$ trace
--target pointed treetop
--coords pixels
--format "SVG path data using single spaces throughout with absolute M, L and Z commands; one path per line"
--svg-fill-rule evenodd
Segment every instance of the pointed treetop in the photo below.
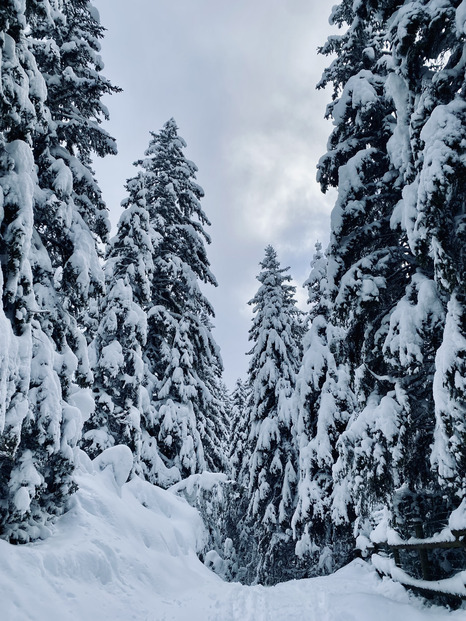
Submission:
M 284 282 L 292 281 L 291 277 L 288 272 L 289 267 L 280 268 L 280 263 L 277 257 L 277 252 L 270 243 L 265 249 L 265 254 L 264 258 L 260 263 L 262 270 L 256 277 L 262 284 L 253 299 L 247 303 L 251 305 L 257 305 L 260 299 L 269 297 L 268 289 L 273 289 L 277 286 L 283 288 L 283 294 L 287 300 L 293 298 L 296 288 L 293 286 Z
M 165 154 L 167 150 L 176 154 L 181 156 L 181 150 L 187 146 L 186 142 L 182 137 L 178 135 L 178 127 L 175 120 L 172 116 L 168 121 L 167 120 L 159 132 L 150 131 L 152 139 L 145 154 L 148 155 L 156 155 L 162 150 Z M 187 161 L 192 173 L 197 172 L 198 168 L 193 162 Z

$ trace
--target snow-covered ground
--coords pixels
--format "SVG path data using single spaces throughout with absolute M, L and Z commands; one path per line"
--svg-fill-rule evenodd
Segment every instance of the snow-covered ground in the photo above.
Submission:
M 378 578 L 372 567 L 362 561 L 356 561 L 330 577 L 293 581 L 272 587 L 249 587 L 223 582 L 198 560 L 195 552 L 204 542 L 204 529 L 198 513 L 173 493 L 156 488 L 138 479 L 124 484 L 129 461 L 126 447 L 114 447 L 92 463 L 82 454 L 79 490 L 75 497 L 72 510 L 59 520 L 51 537 L 33 545 L 13 546 L 0 540 L 0 621 L 11 621 L 258 621 L 465 621 L 466 611 L 449 612 L 439 607 L 426 608 L 416 599 L 407 595 L 401 586 Z

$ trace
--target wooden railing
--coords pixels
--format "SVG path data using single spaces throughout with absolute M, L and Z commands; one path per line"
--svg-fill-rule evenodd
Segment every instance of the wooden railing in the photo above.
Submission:
M 372 560 L 375 567 L 380 573 L 389 577 L 400 583 L 407 588 L 417 591 L 424 595 L 432 594 L 439 595 L 455 600 L 466 600 L 466 529 L 460 530 L 452 530 L 446 529 L 434 537 L 423 538 L 422 522 L 413 524 L 416 536 L 406 541 L 385 542 L 374 545 Z M 438 580 L 432 577 L 431 566 L 428 551 L 438 549 L 456 549 L 461 548 L 465 549 L 464 570 L 454 576 Z M 404 571 L 400 551 L 418 551 L 420 571 L 423 579 L 414 578 Z
M 422 523 L 418 522 L 415 526 L 415 540 L 409 540 L 402 543 L 390 544 L 387 546 L 391 549 L 395 563 L 398 567 L 402 567 L 399 552 L 401 550 L 417 550 L 419 554 L 419 558 L 422 576 L 423 580 L 432 580 L 431 575 L 427 551 L 434 549 L 443 549 L 466 548 L 466 529 L 461 531 L 450 531 L 454 538 L 453 540 L 449 539 L 443 541 L 435 537 L 424 539 L 423 536 Z

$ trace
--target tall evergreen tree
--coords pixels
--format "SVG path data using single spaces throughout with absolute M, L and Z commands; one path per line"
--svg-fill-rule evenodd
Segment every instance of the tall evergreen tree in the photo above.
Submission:
M 406 235 L 409 247 L 419 266 L 418 272 L 409 287 L 418 289 L 417 303 L 419 319 L 413 334 L 419 366 L 428 379 L 429 403 L 435 405 L 435 421 L 432 417 L 432 408 L 426 409 L 420 417 L 419 405 L 413 409 L 413 416 L 426 430 L 425 447 L 429 450 L 433 440 L 432 462 L 439 477 L 441 490 L 430 489 L 435 498 L 434 511 L 451 510 L 465 494 L 466 471 L 465 428 L 466 424 L 465 359 L 465 306 L 466 300 L 465 271 L 465 216 L 461 198 L 465 185 L 465 124 L 466 118 L 464 52 L 464 10 L 458 2 L 414 2 L 393 13 L 388 36 L 392 44 L 393 73 L 401 87 L 392 88 L 390 94 L 399 108 L 403 106 L 408 112 L 403 122 L 397 121 L 398 131 L 411 146 L 403 159 L 412 162 L 413 173 L 407 176 L 402 200 L 393 216 L 393 225 Z M 415 54 L 407 53 L 409 48 L 415 50 Z
M 85 109 L 85 99 L 72 98 L 69 108 L 73 114 L 61 117 L 70 89 L 52 90 L 65 66 L 48 73 L 44 62 L 47 54 L 60 56 L 59 47 L 70 49 L 77 45 L 76 32 L 65 41 L 58 36 L 58 30 L 68 22 L 70 9 L 79 5 L 89 16 L 93 8 L 87 3 L 47 2 L 9 3 L 1 9 L 1 107 L 2 113 L 0 122 L 2 207 L 1 242 L 3 283 L 3 307 L 9 322 L 10 345 L 5 351 L 5 361 L 13 357 L 16 368 L 6 382 L 7 389 L 2 400 L 1 512 L 1 535 L 15 541 L 24 541 L 41 536 L 50 517 L 62 512 L 73 489 L 73 450 L 80 435 L 81 419 L 79 411 L 72 406 L 73 393 L 92 379 L 87 358 L 87 343 L 79 328 L 89 324 L 84 318 L 95 294 L 103 288 L 96 244 L 107 222 L 102 203 L 98 206 L 98 225 L 78 206 L 86 201 L 88 214 L 94 209 L 98 192 L 88 164 L 92 146 L 84 145 L 88 138 L 79 139 L 78 125 L 87 116 L 88 122 L 96 110 Z M 60 120 L 76 138 L 67 140 L 57 129 Z M 82 25 L 80 37 L 85 38 L 86 26 L 79 15 Z M 93 59 L 84 54 L 80 61 L 92 64 Z
M 70 475 L 72 470 L 73 413 L 64 409 L 59 381 L 55 369 L 57 362 L 53 340 L 42 328 L 40 320 L 40 290 L 38 300 L 34 289 L 33 266 L 39 264 L 45 272 L 49 272 L 48 256 L 43 254 L 34 225 L 35 198 L 39 190 L 32 149 L 33 136 L 48 131 L 47 111 L 44 104 L 46 88 L 26 39 L 27 26 L 23 6 L 9 2 L 1 11 L 1 83 L 0 156 L 1 217 L 0 238 L 2 262 L 2 318 L 9 319 L 4 324 L 6 340 L 2 368 L 3 381 L 0 468 L 0 533 L 4 538 L 22 543 L 45 533 L 47 519 L 55 513 L 60 513 L 73 486 Z
M 135 198 L 135 203 L 128 200 L 123 203 L 126 207 L 119 221 L 117 233 L 108 246 L 105 268 L 107 291 L 101 303 L 101 320 L 91 349 L 94 360 L 94 392 L 96 399 L 95 411 L 84 426 L 83 447 L 92 457 L 114 444 L 125 444 L 130 447 L 134 455 L 136 471 L 140 472 L 141 446 L 141 428 L 140 419 L 143 412 L 150 416 L 150 390 L 148 386 L 148 370 L 143 357 L 147 339 L 147 324 L 146 311 L 151 299 L 152 276 L 154 271 L 153 256 L 158 240 L 151 227 L 145 197 L 145 192 L 137 178 L 128 182 L 127 187 Z
M 216 285 L 215 279 L 210 270 L 205 244 L 211 241 L 204 227 L 210 224 L 200 204 L 204 192 L 195 182 L 196 165 L 184 157 L 185 141 L 179 136 L 176 122 L 171 118 L 158 134 L 153 133 L 145 158 L 137 163 L 141 168 L 151 212 L 151 221 L 160 239 L 155 259 L 151 306 L 148 310 L 148 345 L 146 352 L 149 367 L 157 379 L 154 395 L 156 412 L 154 423 L 150 427 L 150 434 L 156 437 L 161 455 L 167 467 L 177 467 L 182 477 L 203 470 L 207 466 L 217 470 L 226 468 L 226 456 L 217 453 L 218 447 L 222 446 L 224 429 L 219 426 L 222 416 L 216 390 L 219 385 L 222 366 L 219 350 L 212 336 L 211 319 L 214 315 L 212 307 L 200 289 L 200 283 Z
M 99 247 L 106 242 L 110 226 L 106 209 L 91 168 L 91 155 L 102 156 L 116 152 L 115 142 L 99 124 L 109 116 L 102 102 L 103 95 L 118 91 L 101 74 L 102 62 L 98 53 L 103 30 L 98 20 L 98 14 L 88 0 L 65 0 L 59 3 L 32 3 L 28 6 L 29 42 L 46 85 L 46 102 L 49 118 L 48 131 L 35 132 L 33 144 L 41 192 L 37 194 L 34 221 L 39 243 L 49 258 L 50 268 L 47 273 L 41 265 L 33 266 L 34 279 L 40 283 L 42 306 L 48 309 L 45 327 L 51 335 L 64 361 L 60 374 L 64 398 L 78 386 L 90 386 L 93 379 L 88 359 L 87 346 L 96 327 L 98 299 L 104 292 L 104 282 Z
M 254 559 L 250 567 L 250 579 L 267 583 L 274 583 L 292 575 L 291 566 L 294 558 L 290 524 L 294 508 L 297 477 L 297 454 L 293 435 L 294 415 L 290 402 L 301 352 L 302 319 L 294 298 L 295 288 L 289 284 L 290 279 L 286 268 L 281 269 L 273 246 L 268 246 L 261 264 L 262 270 L 257 279 L 261 284 L 255 296 L 250 302 L 255 313 L 249 335 L 253 345 L 249 367 L 248 379 L 251 389 L 247 410 L 250 429 L 242 465 L 248 472 L 239 476 L 248 481 L 249 505 L 245 522 L 245 527 L 257 547 L 250 549 Z
M 115 142 L 101 126 L 102 119 L 108 119 L 108 112 L 102 101 L 103 96 L 118 91 L 101 73 L 103 65 L 99 53 L 104 28 L 100 25 L 97 12 L 88 0 L 65 0 L 51 10 L 39 2 L 30 17 L 30 44 L 47 87 L 47 106 L 51 119 L 50 131 L 43 135 L 37 135 L 34 145 L 40 184 L 43 189 L 35 219 L 42 242 L 50 257 L 54 271 L 54 282 L 63 303 L 76 325 L 68 327 L 70 340 L 79 340 L 77 327 L 84 331 L 89 342 L 96 327 L 98 297 L 103 294 L 105 286 L 98 249 L 107 241 L 110 225 L 106 208 L 91 168 L 91 157 L 117 153 Z
M 333 471 L 336 482 L 333 501 L 335 519 L 345 519 L 346 508 L 354 505 L 360 527 L 379 507 L 389 508 L 393 523 L 405 535 L 412 534 L 411 520 L 420 518 L 435 528 L 436 518 L 456 505 L 464 490 L 465 463 L 462 440 L 464 431 L 463 350 L 464 341 L 462 296 L 464 291 L 463 215 L 457 199 L 462 192 L 464 119 L 462 13 L 454 2 L 343 2 L 333 11 L 333 22 L 349 27 L 341 37 L 332 37 L 322 52 L 336 51 L 338 56 L 324 75 L 323 83 L 334 82 L 334 100 L 329 109 L 335 125 L 328 154 L 319 163 L 319 177 L 324 189 L 329 185 L 338 186 L 339 195 L 332 219 L 332 233 L 327 274 L 333 303 L 331 323 L 343 331 L 342 345 L 336 359 L 338 365 L 349 362 L 350 386 L 358 404 L 337 444 L 338 460 Z
M 327 112 L 333 117 L 335 126 L 329 142 L 329 151 L 319 162 L 319 179 L 324 190 L 330 185 L 338 186 L 339 193 L 332 217 L 332 231 L 328 257 L 327 277 L 332 304 L 331 323 L 339 332 L 338 347 L 334 347 L 337 374 L 346 369 L 348 386 L 355 395 L 357 406 L 353 413 L 337 400 L 333 418 L 349 424 L 347 432 L 336 439 L 333 448 L 336 465 L 333 471 L 336 480 L 333 495 L 333 515 L 337 524 L 348 520 L 354 506 L 360 520 L 367 518 L 377 503 L 388 502 L 398 483 L 397 477 L 402 451 L 396 449 L 403 423 L 403 390 L 395 391 L 396 380 L 387 382 L 388 371 L 382 346 L 391 312 L 402 294 L 404 284 L 414 270 L 413 262 L 406 251 L 405 242 L 391 227 L 391 216 L 400 198 L 403 185 L 403 172 L 392 166 L 390 155 L 394 147 L 394 103 L 386 94 L 388 75 L 388 53 L 382 35 L 385 25 L 383 11 L 361 2 L 354 3 L 342 1 L 333 13 L 333 22 L 339 25 L 348 24 L 348 29 L 341 37 L 332 37 L 321 51 L 325 54 L 337 51 L 337 58 L 323 75 L 322 86 L 333 81 L 335 97 Z M 369 441 L 373 450 L 364 450 Z M 383 424 L 378 408 L 383 408 Z M 339 435 L 345 430 L 339 423 Z
M 22 438 L 22 427 L 28 419 L 28 396 L 31 372 L 33 332 L 31 325 L 35 308 L 29 252 L 32 243 L 33 199 L 37 182 L 31 145 L 31 134 L 44 117 L 44 85 L 26 41 L 24 9 L 14 2 L 7 2 L 0 14 L 1 61 L 0 70 L 1 85 L 0 94 L 1 111 L 0 118 L 0 174 L 1 232 L 2 300 L 2 379 L 0 475 L 0 532 L 3 537 L 15 540 L 28 539 L 26 515 L 30 513 L 31 502 L 43 480 L 31 458 L 29 447 L 20 446 Z
M 387 349 L 398 353 L 397 364 L 408 368 L 413 381 L 408 383 L 406 390 L 409 397 L 419 372 L 424 383 L 421 394 L 427 393 L 423 407 L 420 401 L 410 402 L 412 420 L 423 432 L 423 443 L 414 437 L 411 445 L 429 454 L 433 444 L 432 461 L 427 461 L 410 490 L 417 513 L 435 523 L 435 516 L 454 508 L 464 495 L 466 476 L 466 453 L 464 446 L 466 417 L 465 386 L 465 258 L 464 254 L 465 220 L 461 197 L 464 191 L 465 125 L 465 73 L 462 58 L 464 51 L 464 12 L 457 2 L 429 3 L 414 2 L 393 12 L 388 36 L 392 42 L 393 84 L 398 85 L 389 92 L 399 108 L 403 107 L 405 114 L 403 121 L 397 119 L 397 130 L 409 147 L 404 153 L 403 162 L 412 162 L 412 169 L 407 176 L 402 199 L 393 215 L 392 224 L 406 236 L 408 246 L 418 265 L 417 272 L 407 287 L 405 299 L 413 306 L 411 292 L 415 291 L 416 320 L 407 325 L 408 343 L 398 347 L 399 329 L 394 332 L 395 339 L 387 342 Z M 399 319 L 394 325 L 403 328 L 405 322 Z M 407 52 L 410 48 L 417 51 L 415 55 Z M 419 465 L 410 463 L 411 467 L 419 469 Z
M 218 348 L 212 336 L 211 320 L 213 309 L 200 289 L 200 282 L 216 284 L 209 267 L 205 246 L 210 240 L 204 228 L 209 223 L 200 205 L 203 190 L 194 182 L 196 167 L 182 154 L 186 143 L 178 136 L 176 122 L 171 118 L 158 134 L 152 133 L 146 157 L 135 164 L 141 169 L 127 184 L 128 197 L 123 203 L 126 209 L 120 221 L 117 235 L 110 245 L 106 267 L 109 290 L 104 302 L 102 319 L 95 343 L 98 402 L 96 412 L 86 425 L 85 442 L 94 453 L 116 442 L 128 443 L 135 452 L 135 468 L 152 482 L 166 486 L 181 478 L 206 469 L 225 471 L 226 414 L 221 381 L 222 365 Z
M 296 540 L 296 554 L 305 561 L 307 575 L 330 572 L 348 560 L 353 548 L 351 528 L 340 526 L 340 519 L 333 520 L 332 504 L 334 492 L 333 468 L 338 455 L 337 446 L 340 435 L 344 430 L 353 407 L 353 401 L 348 366 L 344 364 L 337 365 L 338 353 L 342 346 L 342 331 L 335 328 L 330 321 L 331 301 L 327 278 L 327 261 L 318 242 L 311 266 L 311 273 L 304 285 L 308 288 L 310 327 L 303 339 L 303 355 L 297 378 L 293 401 L 297 413 L 296 432 L 296 441 L 299 453 L 299 475 L 296 508 L 292 521 L 293 532 Z

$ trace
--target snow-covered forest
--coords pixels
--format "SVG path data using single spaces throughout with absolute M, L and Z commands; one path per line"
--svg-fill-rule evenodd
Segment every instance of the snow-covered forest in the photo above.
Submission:
M 333 128 L 316 174 L 323 192 L 337 190 L 327 249 L 317 242 L 306 282 L 307 311 L 299 310 L 289 268 L 282 267 L 275 247 L 268 245 L 260 262 L 252 308 L 248 373 L 231 390 L 224 384 L 222 356 L 213 335 L 214 310 L 208 298 L 209 286 L 218 286 L 208 258 L 210 224 L 197 174 L 174 118 L 148 132 L 148 143 L 127 183 L 117 230 L 111 234 L 107 207 L 91 160 L 116 153 L 116 140 L 104 129 L 109 113 L 102 98 L 120 90 L 103 75 L 100 46 L 105 30 L 89 0 L 4 0 L 0 12 L 0 536 L 5 569 L 0 571 L 0 593 L 9 619 L 276 619 L 311 618 L 340 621 L 352 606 L 357 619 L 372 619 L 379 605 L 388 605 L 387 619 L 462 618 L 466 588 L 466 217 L 463 195 L 466 191 L 466 0 L 339 0 L 329 20 L 340 29 L 319 50 L 329 61 L 318 88 L 330 87 L 327 113 Z M 429 608 L 390 579 L 449 595 L 461 613 Z M 217 607 L 205 607 L 218 594 Z

